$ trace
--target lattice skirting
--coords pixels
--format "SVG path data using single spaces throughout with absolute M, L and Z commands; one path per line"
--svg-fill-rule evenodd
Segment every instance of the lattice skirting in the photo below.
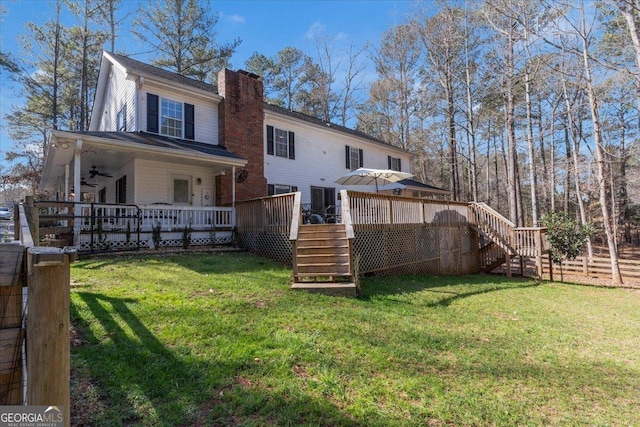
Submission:
M 137 233 L 131 233 L 127 241 L 126 233 L 104 233 L 102 237 L 102 241 L 99 241 L 98 235 L 94 234 L 92 243 L 90 234 L 81 234 L 78 249 L 81 252 L 99 252 L 118 251 L 142 249 L 147 249 L 153 247 L 151 232 L 141 232 L 139 243 Z M 229 244 L 233 242 L 233 235 L 231 231 L 193 231 L 191 235 L 191 239 L 190 246 L 202 246 L 224 244 Z M 161 232 L 160 247 L 179 247 L 183 246 L 182 232 Z
M 245 231 L 238 231 L 236 235 L 238 246 L 258 255 L 275 260 L 288 266 L 292 266 L 293 252 L 293 246 L 289 238 L 289 234 L 273 232 Z
M 440 275 L 476 273 L 478 269 L 478 236 L 473 230 L 465 226 L 438 226 L 434 227 L 409 225 L 407 226 L 379 227 L 369 227 L 355 228 L 355 239 L 353 245 L 354 256 L 360 257 L 360 273 L 392 274 L 427 274 Z

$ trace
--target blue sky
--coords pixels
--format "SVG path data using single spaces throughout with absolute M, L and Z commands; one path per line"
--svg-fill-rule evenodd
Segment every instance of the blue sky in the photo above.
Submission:
M 337 36 L 346 40 L 352 40 L 356 46 L 362 46 L 367 42 L 376 45 L 385 31 L 394 25 L 404 21 L 412 6 L 412 2 L 407 0 L 341 1 L 333 0 L 305 1 L 236 0 L 232 1 L 211 1 L 212 9 L 218 12 L 219 16 L 217 41 L 221 42 L 230 41 L 238 37 L 243 40 L 231 61 L 234 69 L 242 68 L 246 59 L 255 51 L 269 56 L 288 46 L 295 46 L 311 54 L 312 46 L 308 36 L 314 32 L 322 32 L 329 36 Z M 25 25 L 27 21 L 44 22 L 52 16 L 53 2 L 45 0 L 0 0 L 6 11 L 0 23 L 1 51 L 11 53 L 18 58 L 22 55 L 17 40 L 19 35 L 26 34 Z M 13 106 L 22 104 L 16 89 L 4 74 L 0 78 L 0 123 L 4 123 L 2 118 Z M 135 55 L 145 50 L 124 26 L 115 49 L 144 61 L 147 57 Z M 4 154 L 12 145 L 4 129 L 0 129 L 0 162 L 4 162 Z M 138 6 L 152 4 L 146 1 L 122 0 L 122 11 L 135 11 Z M 64 23 L 70 26 L 74 22 L 67 18 Z

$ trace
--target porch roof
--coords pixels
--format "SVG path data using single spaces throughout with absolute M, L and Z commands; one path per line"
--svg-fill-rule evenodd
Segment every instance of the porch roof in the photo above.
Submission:
M 407 189 L 413 189 L 423 191 L 428 191 L 433 193 L 444 194 L 452 194 L 450 191 L 437 187 L 419 182 L 412 179 L 405 179 L 396 182 L 385 185 L 380 187 L 380 190 Z
M 73 172 L 75 151 L 79 148 L 81 153 L 81 162 L 88 169 L 92 165 L 97 165 L 101 170 L 111 173 L 135 158 L 155 159 L 182 163 L 214 165 L 219 171 L 245 166 L 247 161 L 222 146 L 143 132 L 64 131 L 53 131 L 48 146 L 42 178 L 40 185 L 42 190 L 50 190 L 58 181 L 58 177 L 64 176 L 65 165 L 69 165 L 71 175 Z

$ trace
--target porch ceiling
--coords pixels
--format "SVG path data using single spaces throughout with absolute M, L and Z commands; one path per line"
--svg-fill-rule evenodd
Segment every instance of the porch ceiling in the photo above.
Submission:
M 215 175 L 230 170 L 233 166 L 242 167 L 246 164 L 245 160 L 221 147 L 194 141 L 179 140 L 140 132 L 135 133 L 111 132 L 74 132 L 54 131 L 49 142 L 48 151 L 40 187 L 46 191 L 55 191 L 61 178 L 64 179 L 66 165 L 69 165 L 70 182 L 75 173 L 74 153 L 81 140 L 80 176 L 88 181 L 92 166 L 102 173 L 113 174 L 127 164 L 136 159 L 154 160 L 194 166 L 205 166 L 211 168 Z

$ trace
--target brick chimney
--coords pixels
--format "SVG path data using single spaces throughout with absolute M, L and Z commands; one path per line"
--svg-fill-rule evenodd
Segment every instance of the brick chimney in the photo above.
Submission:
M 267 183 L 264 173 L 264 139 L 263 84 L 257 75 L 242 71 L 235 72 L 224 68 L 218 75 L 218 93 L 225 98 L 219 105 L 219 143 L 233 153 L 248 161 L 244 169 L 236 169 L 235 177 L 230 174 L 216 177 L 216 201 L 219 206 L 230 205 L 232 201 L 232 179 L 236 180 L 236 201 L 267 196 Z M 241 174 L 247 177 L 243 180 L 238 178 Z

